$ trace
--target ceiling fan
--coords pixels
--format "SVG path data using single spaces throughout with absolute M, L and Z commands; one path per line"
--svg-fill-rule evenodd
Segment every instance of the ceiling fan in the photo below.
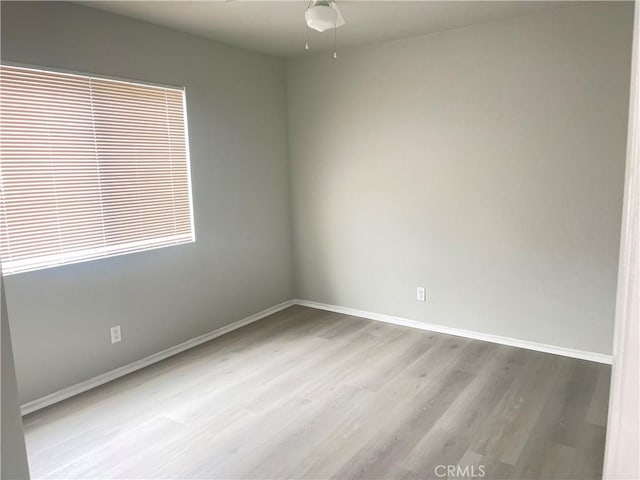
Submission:
M 345 20 L 337 5 L 335 0 L 312 0 L 309 5 L 305 13 L 305 19 L 308 27 L 320 32 L 324 32 L 331 29 L 335 29 L 345 24 Z
M 337 5 L 335 0 L 311 0 L 308 5 L 305 15 L 306 23 L 308 27 L 321 33 L 333 29 L 334 33 L 334 48 L 333 57 L 337 59 L 337 41 L 336 30 L 347 23 Z M 309 51 L 309 43 L 307 34 L 305 30 L 305 49 Z

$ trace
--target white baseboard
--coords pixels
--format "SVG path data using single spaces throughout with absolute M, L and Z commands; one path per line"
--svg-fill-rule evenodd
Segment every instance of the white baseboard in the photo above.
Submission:
M 238 321 L 184 342 L 126 365 L 63 389 L 35 400 L 28 402 L 21 406 L 22 415 L 28 414 L 66 399 L 153 364 L 184 351 L 254 322 L 293 305 L 295 300 L 289 300 Z
M 76 395 L 153 364 L 261 319 L 295 304 L 308 307 L 350 315 L 387 323 L 500 344 L 607 364 L 612 364 L 612 356 L 598 353 L 579 350 L 477 332 L 421 322 L 413 320 L 344 307 L 299 299 L 294 299 L 269 308 L 238 321 L 141 359 L 132 363 L 97 376 L 27 403 L 21 406 L 22 415 L 28 414 Z
M 601 363 L 612 364 L 612 356 L 599 353 L 585 351 L 506 337 L 426 323 L 413 320 L 344 307 L 305 300 L 297 299 L 293 302 L 298 305 L 355 316 L 392 324 L 452 335 L 532 350 Z

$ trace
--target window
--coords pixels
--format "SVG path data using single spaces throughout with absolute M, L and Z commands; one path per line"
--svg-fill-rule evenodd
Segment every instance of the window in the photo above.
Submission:
M 4 274 L 11 274 L 195 241 L 193 222 L 184 89 L 154 86 L 74 74 L 3 65 L 0 69 L 0 254 Z

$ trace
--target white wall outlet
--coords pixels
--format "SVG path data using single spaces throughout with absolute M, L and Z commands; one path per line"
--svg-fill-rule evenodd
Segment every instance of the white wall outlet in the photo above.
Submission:
M 122 338 L 121 333 L 121 329 L 120 325 L 116 325 L 118 326 L 111 327 L 110 331 L 111 337 L 111 344 L 115 343 L 120 342 Z
M 425 287 L 417 287 L 416 294 L 416 299 L 419 301 L 426 301 L 426 291 Z

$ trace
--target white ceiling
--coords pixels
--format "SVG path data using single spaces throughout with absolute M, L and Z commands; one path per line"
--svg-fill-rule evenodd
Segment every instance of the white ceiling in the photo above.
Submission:
M 294 56 L 304 53 L 305 35 L 304 13 L 308 4 L 308 0 L 280 1 L 108 1 L 100 0 L 79 2 L 89 6 L 210 38 L 228 44 L 278 56 Z M 353 1 L 341 0 L 338 4 L 348 24 L 337 30 L 338 48 L 391 40 L 430 33 L 529 14 L 549 9 L 566 7 L 577 2 L 543 1 Z M 311 52 L 331 48 L 333 41 L 333 32 L 319 33 L 309 30 L 309 40 Z

